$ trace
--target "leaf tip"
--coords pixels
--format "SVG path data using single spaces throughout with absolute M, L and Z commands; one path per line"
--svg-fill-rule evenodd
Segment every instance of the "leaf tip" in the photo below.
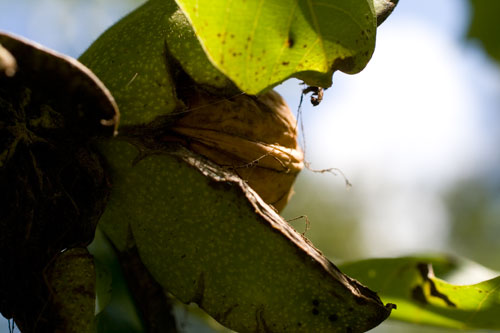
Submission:
M 396 6 L 398 4 L 399 0 L 374 0 L 375 13 L 377 18 L 377 26 L 380 26 L 387 18 L 392 12 Z

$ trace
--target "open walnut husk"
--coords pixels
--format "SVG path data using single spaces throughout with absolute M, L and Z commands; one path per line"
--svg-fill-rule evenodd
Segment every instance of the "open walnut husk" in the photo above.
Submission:
M 22 332 L 53 332 L 58 324 L 51 320 L 53 313 L 49 309 L 50 293 L 43 274 L 50 262 L 64 250 L 75 247 L 84 247 L 92 241 L 97 223 L 108 201 L 111 187 L 104 160 L 95 147 L 97 139 L 112 137 L 116 132 L 119 116 L 115 101 L 107 89 L 91 71 L 76 60 L 19 37 L 0 32 L 0 188 L 0 312 L 4 317 L 13 319 Z

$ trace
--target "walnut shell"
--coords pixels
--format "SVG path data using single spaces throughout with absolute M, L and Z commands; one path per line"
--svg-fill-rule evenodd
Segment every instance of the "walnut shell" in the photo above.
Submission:
M 171 129 L 184 137 L 187 147 L 214 162 L 235 172 L 255 190 L 265 202 L 273 206 L 279 211 L 284 208 L 292 193 L 292 186 L 297 175 L 303 167 L 303 154 L 297 142 L 297 126 L 295 118 L 288 106 L 281 96 L 273 90 L 262 95 L 256 96 L 241 94 L 231 98 L 223 99 L 199 92 L 189 99 L 188 112 L 176 122 Z

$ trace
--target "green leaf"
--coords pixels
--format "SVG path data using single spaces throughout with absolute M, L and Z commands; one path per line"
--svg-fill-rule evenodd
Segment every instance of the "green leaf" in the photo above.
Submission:
M 243 91 L 255 95 L 291 77 L 298 77 L 311 86 L 331 87 L 333 71 L 340 70 L 347 73 L 356 73 L 362 70 L 370 59 L 374 49 L 377 21 L 372 0 L 270 0 L 266 1 L 226 0 L 205 1 L 189 0 L 176 0 L 192 25 L 207 55 L 214 65 L 234 82 Z
M 500 329 L 500 277 L 495 278 L 471 285 L 457 285 L 451 284 L 435 276 L 433 267 L 440 276 L 452 274 L 464 266 L 464 261 L 457 261 L 444 257 L 405 257 L 389 259 L 374 259 L 345 264 L 340 267 L 345 273 L 356 278 L 378 292 L 383 301 L 395 303 L 398 309 L 392 312 L 391 318 L 408 322 L 458 329 Z

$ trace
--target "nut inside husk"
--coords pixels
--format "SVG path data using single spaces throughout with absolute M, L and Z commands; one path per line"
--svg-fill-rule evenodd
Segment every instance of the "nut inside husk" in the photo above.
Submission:
M 296 120 L 283 98 L 276 91 L 271 91 L 259 96 L 240 94 L 229 98 L 223 99 L 198 91 L 194 96 L 190 96 L 188 103 L 188 109 L 183 117 L 176 122 L 171 129 L 185 138 L 184 144 L 189 148 L 218 164 L 236 173 L 254 189 L 266 203 L 270 204 L 280 211 L 284 208 L 292 192 L 292 185 L 297 175 L 303 167 L 303 154 L 298 145 Z

